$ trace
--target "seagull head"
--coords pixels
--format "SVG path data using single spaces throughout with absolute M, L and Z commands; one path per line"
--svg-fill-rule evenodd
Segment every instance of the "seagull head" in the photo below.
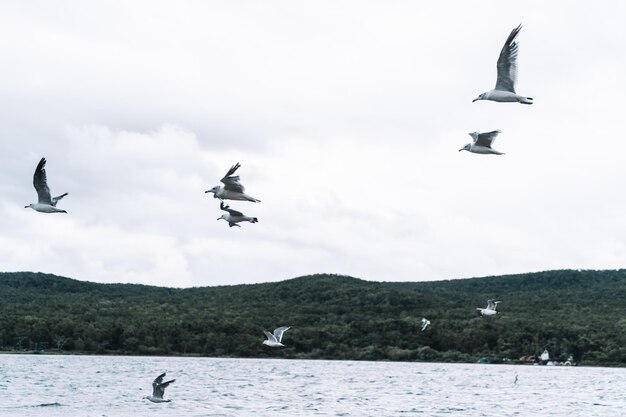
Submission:
M 214 198 L 218 198 L 217 197 L 215 194 L 219 191 L 220 187 L 221 186 L 216 186 L 204 192 L 207 193 L 214 193 Z
M 227 220 L 227 218 L 228 214 L 224 214 L 220 216 L 217 220 L 218 220 L 222 219 Z
M 481 100 L 485 100 L 486 98 L 487 93 L 483 93 L 478 96 L 478 97 L 471 101 L 473 102 Z
M 459 148 L 459 152 L 464 150 L 469 151 L 470 151 L 471 143 L 467 143 L 469 144 L 464 145 L 464 147 L 460 149 Z

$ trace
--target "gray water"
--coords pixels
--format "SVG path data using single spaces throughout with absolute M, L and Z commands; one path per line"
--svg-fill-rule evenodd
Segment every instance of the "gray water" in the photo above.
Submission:
M 169 416 L 394 416 L 520 416 L 617 417 L 626 416 L 626 369 L 603 368 L 375 362 L 233 359 L 153 357 L 13 355 L 0 355 L 0 416 L 65 416 Z M 165 397 L 173 400 L 169 403 L 155 404 L 141 398 L 151 394 L 151 381 L 162 371 L 177 381 L 166 389 Z

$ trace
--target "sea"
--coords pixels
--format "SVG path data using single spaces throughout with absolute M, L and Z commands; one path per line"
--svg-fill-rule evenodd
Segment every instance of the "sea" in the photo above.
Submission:
M 626 417 L 626 369 L 589 367 L 428 363 L 263 359 L 42 355 L 19 355 L 1 354 L 0 359 L 0 417 L 35 416 L 55 417 L 92 416 L 110 417 L 161 416 L 235 416 L 239 417 L 310 416 L 495 416 Z M 167 372 L 167 379 L 177 379 L 164 392 L 171 402 L 156 404 L 141 398 L 152 393 L 151 383 L 161 372 Z

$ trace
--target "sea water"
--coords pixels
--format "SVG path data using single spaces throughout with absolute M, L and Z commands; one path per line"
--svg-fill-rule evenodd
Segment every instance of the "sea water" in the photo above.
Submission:
M 551 416 L 583 417 L 604 416 L 618 417 L 626 416 L 626 368 L 563 367 L 386 362 L 156 357 L 17 355 L 0 355 L 0 417 L 34 416 L 62 417 L 83 416 L 239 416 L 473 416 L 526 416 L 530 417 Z M 164 393 L 173 402 L 156 404 L 141 398 L 152 393 L 151 381 L 162 372 L 167 372 L 167 379 L 177 379 Z

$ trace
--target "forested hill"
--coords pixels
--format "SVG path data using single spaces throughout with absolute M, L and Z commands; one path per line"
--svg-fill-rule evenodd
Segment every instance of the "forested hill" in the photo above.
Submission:
M 313 275 L 275 283 L 179 289 L 127 284 L 98 284 L 38 273 L 0 273 L 0 345 L 3 350 L 60 350 L 67 352 L 142 354 L 191 354 L 217 356 L 391 360 L 474 361 L 483 356 L 496 360 L 540 353 L 545 347 L 554 355 L 571 355 L 582 364 L 626 365 L 626 270 L 608 271 L 563 271 L 432 282 L 371 282 L 338 275 Z M 285 349 L 272 349 L 262 345 L 263 330 L 283 325 L 293 326 L 284 336 Z M 502 300 L 496 317 L 477 318 L 474 308 L 485 307 L 488 297 Z M 432 323 L 424 332 L 420 331 L 421 317 L 427 317 Z

